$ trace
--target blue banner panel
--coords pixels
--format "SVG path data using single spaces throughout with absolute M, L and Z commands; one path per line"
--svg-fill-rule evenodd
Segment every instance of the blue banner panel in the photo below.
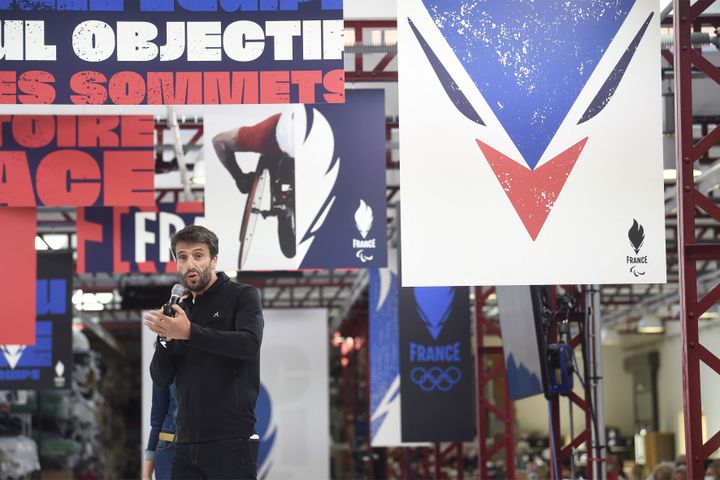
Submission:
M 342 103 L 344 98 L 343 36 L 344 32 L 342 0 L 131 0 L 0 0 L 0 11 L 3 47 L 0 57 L 0 104 L 67 104 L 82 105 L 189 104 Z
M 407 442 L 445 442 L 472 441 L 475 435 L 475 380 L 474 361 L 471 352 L 471 323 L 469 299 L 469 289 L 465 287 L 415 287 L 400 289 L 400 381 L 402 424 L 402 441 Z
M 145 206 L 154 204 L 154 120 L 152 116 L 67 116 L 1 115 L 0 123 L 0 206 L 23 207 L 46 206 Z
M 175 204 L 159 203 L 156 207 L 138 208 L 107 208 L 103 207 L 78 209 L 77 220 L 77 269 L 78 273 L 123 273 L 138 272 L 143 273 L 176 272 L 176 264 L 171 252 L 170 241 L 173 234 L 186 226 L 202 221 L 204 209 L 202 202 L 182 202 Z
M 33 389 L 69 389 L 72 370 L 72 306 L 71 301 L 73 274 L 73 260 L 71 252 L 37 252 L 37 265 L 36 311 L 37 317 L 35 345 L 0 345 L 0 390 Z
M 398 306 L 399 298 L 399 282 L 396 272 L 389 269 L 369 269 L 369 350 L 370 372 L 370 410 L 371 420 L 370 424 L 371 444 L 375 446 L 390 446 L 402 444 L 400 425 L 400 375 Z

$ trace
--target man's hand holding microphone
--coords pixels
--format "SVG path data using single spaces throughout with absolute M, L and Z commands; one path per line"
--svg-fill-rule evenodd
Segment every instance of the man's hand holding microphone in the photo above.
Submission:
M 161 309 L 148 312 L 144 317 L 144 324 L 153 332 L 159 335 L 161 343 L 173 340 L 186 340 L 190 338 L 191 326 L 190 322 L 185 312 L 178 304 L 184 291 L 184 286 L 177 284 L 172 287 L 170 300 Z

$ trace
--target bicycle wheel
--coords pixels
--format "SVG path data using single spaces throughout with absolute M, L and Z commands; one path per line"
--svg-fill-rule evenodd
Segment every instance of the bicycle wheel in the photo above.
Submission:
M 274 186 L 273 200 L 277 205 L 279 211 L 277 215 L 278 225 L 278 238 L 282 253 L 288 258 L 294 257 L 296 253 L 295 197 L 295 159 L 286 155 L 280 158 L 277 165 L 276 175 L 273 179 L 273 188 Z
M 269 179 L 269 175 L 263 166 L 259 164 L 254 177 L 251 189 L 248 195 L 245 207 L 239 236 L 240 246 L 238 260 L 238 269 L 242 270 L 247 261 L 254 236 L 256 226 L 258 220 L 261 215 L 259 212 L 262 201 L 268 190 Z

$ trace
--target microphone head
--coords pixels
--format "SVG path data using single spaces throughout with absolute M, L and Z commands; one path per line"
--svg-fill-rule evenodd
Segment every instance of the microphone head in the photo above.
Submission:
M 172 288 L 171 292 L 171 296 L 177 297 L 181 297 L 183 294 L 185 290 L 184 286 L 180 284 L 175 284 Z

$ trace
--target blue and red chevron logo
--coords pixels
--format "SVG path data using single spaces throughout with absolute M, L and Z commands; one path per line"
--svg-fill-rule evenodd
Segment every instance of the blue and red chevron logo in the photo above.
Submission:
M 559 0 L 421 0 L 424 6 L 452 51 L 521 155 L 521 159 L 513 159 L 481 140 L 476 142 L 532 239 L 536 239 L 568 179 L 589 138 L 580 136 L 574 144 L 568 144 L 562 153 L 538 166 L 548 147 L 635 4 L 635 0 L 581 0 L 574 2 Z M 448 97 L 460 113 L 481 127 L 486 124 L 462 90 L 412 20 L 408 19 L 411 28 Z M 651 13 L 639 28 L 634 38 L 576 124 L 582 124 L 600 113 L 613 96 L 654 14 Z

